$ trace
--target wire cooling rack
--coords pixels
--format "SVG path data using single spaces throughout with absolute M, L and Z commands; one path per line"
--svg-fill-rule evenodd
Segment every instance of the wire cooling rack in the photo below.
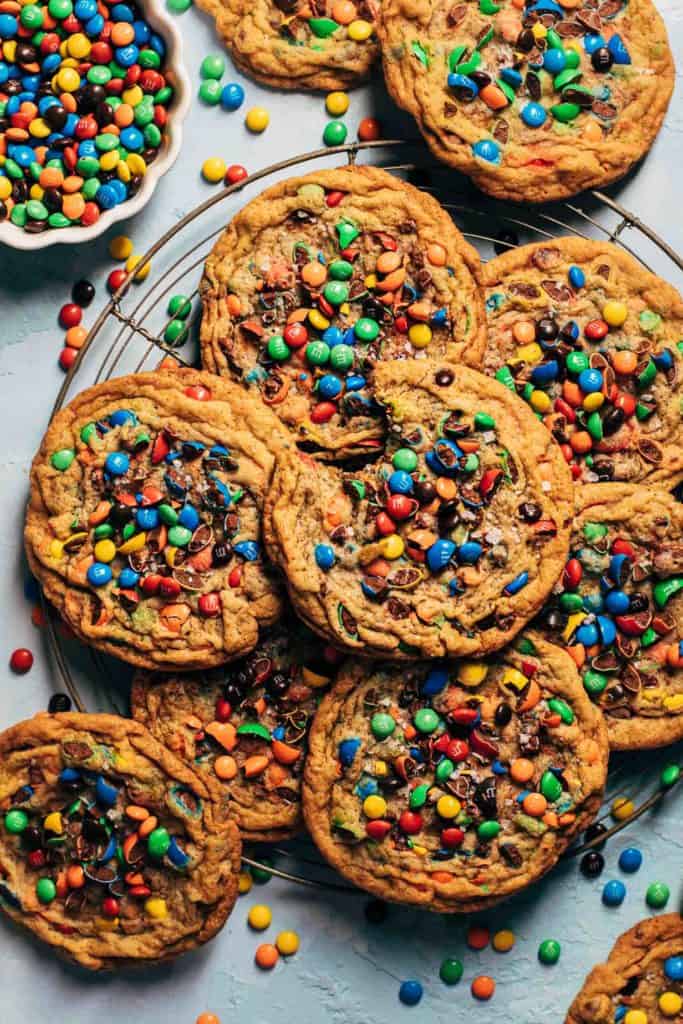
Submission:
M 98 315 L 77 358 L 58 393 L 51 416 L 84 387 L 127 373 L 156 369 L 162 359 L 171 354 L 182 366 L 198 364 L 197 328 L 202 314 L 197 292 L 204 261 L 230 218 L 265 185 L 307 169 L 307 165 L 338 166 L 341 159 L 353 164 L 370 155 L 380 159 L 371 161 L 437 197 L 466 237 L 479 251 L 483 261 L 518 244 L 552 239 L 567 234 L 614 243 L 678 287 L 683 287 L 683 259 L 651 229 L 607 194 L 587 192 L 577 201 L 538 208 L 500 203 L 481 194 L 467 180 L 434 163 L 420 141 L 384 140 L 316 150 L 273 164 L 218 192 L 180 219 L 149 248 L 137 266 L 153 263 L 144 284 L 135 282 L 133 270 Z M 680 745 L 678 749 L 613 756 L 602 811 L 596 820 L 603 828 L 590 839 L 575 843 L 564 856 L 571 857 L 597 847 L 645 814 L 662 814 L 666 797 L 679 783 L 666 786 L 659 781 L 663 767 L 683 761 Z M 68 691 L 75 708 L 128 714 L 129 669 L 124 664 L 74 642 L 52 608 L 45 607 L 50 650 L 56 667 L 55 683 Z M 269 847 L 268 857 L 275 855 L 282 867 L 276 867 L 258 851 L 243 862 L 300 885 L 358 892 L 340 881 L 303 836 L 281 847 Z M 193 301 L 186 334 L 178 347 L 163 340 L 170 317 L 166 311 L 169 297 L 179 291 Z M 622 821 L 613 819 L 614 802 L 621 799 L 631 802 L 632 810 Z

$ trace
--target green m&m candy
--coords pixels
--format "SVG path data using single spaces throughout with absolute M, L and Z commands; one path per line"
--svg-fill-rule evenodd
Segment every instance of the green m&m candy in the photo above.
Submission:
M 170 837 L 168 832 L 165 828 L 161 827 L 153 830 L 148 837 L 147 844 L 148 851 L 151 856 L 157 859 L 161 859 L 167 852 L 170 846 Z
M 440 978 L 446 985 L 456 985 L 461 979 L 464 972 L 464 968 L 462 962 L 456 958 L 448 958 L 443 960 L 440 966 L 439 973 Z
M 655 882 L 650 884 L 646 892 L 646 901 L 649 906 L 654 909 L 662 909 L 667 903 L 670 896 L 670 889 L 665 883 L 659 882 Z
M 347 285 L 341 281 L 337 280 L 331 280 L 325 286 L 323 290 L 323 294 L 326 300 L 333 306 L 337 306 L 347 301 L 349 293 L 349 289 Z
M 347 280 L 353 275 L 353 266 L 348 260 L 334 260 L 329 267 L 329 272 L 331 279 L 344 281 Z
M 44 877 L 37 881 L 35 889 L 36 895 L 40 903 L 47 904 L 51 902 L 56 898 L 57 892 L 55 884 L 50 878 Z
M 336 370 L 343 371 L 350 369 L 354 362 L 354 353 L 352 347 L 343 343 L 334 346 L 331 350 L 330 355 L 330 366 Z
M 431 708 L 422 708 L 415 713 L 414 722 L 416 728 L 421 732 L 427 734 L 431 733 L 438 727 L 440 719 L 436 711 Z
M 341 121 L 335 120 L 327 123 L 323 132 L 323 140 L 326 145 L 331 146 L 336 146 L 343 145 L 346 140 L 348 130 L 346 125 Z
M 546 965 L 552 965 L 558 962 L 561 952 L 561 948 L 560 943 L 552 939 L 548 939 L 541 942 L 538 951 L 538 958 L 540 962 Z
M 328 362 L 330 355 L 330 348 L 328 344 L 322 341 L 314 341 L 307 344 L 305 352 L 307 361 L 312 365 L 323 365 Z
M 200 74 L 203 79 L 220 79 L 225 71 L 225 61 L 222 55 L 212 54 L 206 56 L 202 61 L 200 68 Z
M 5 829 L 12 834 L 19 834 L 25 830 L 29 821 L 28 816 L 22 809 L 11 809 L 6 813 L 4 821 Z
M 406 448 L 401 448 L 395 452 L 392 458 L 392 463 L 395 469 L 404 471 L 410 473 L 416 469 L 418 462 L 418 456 L 412 449 Z
M 192 304 L 190 299 L 181 294 L 176 294 L 169 299 L 168 308 L 168 314 L 172 317 L 184 320 L 188 317 L 192 309 Z
M 501 830 L 501 826 L 499 822 L 492 820 L 481 822 L 477 829 L 477 834 L 480 839 L 487 841 L 491 840 L 497 837 Z
M 63 472 L 69 468 L 75 457 L 75 451 L 71 449 L 60 449 L 52 454 L 51 459 L 51 465 L 60 472 Z M 82 437 L 83 431 L 81 435 L 83 441 L 88 440 Z M 92 424 L 93 430 L 95 429 L 94 423 Z
M 361 317 L 356 323 L 354 327 L 354 333 L 362 341 L 372 341 L 379 335 L 379 324 L 373 319 L 366 317 Z
M 170 544 L 175 547 L 185 547 L 190 541 L 192 537 L 192 531 L 178 523 L 169 529 L 168 538 Z
M 396 723 L 394 719 L 390 714 L 382 712 L 377 712 L 372 716 L 371 723 L 371 729 L 374 736 L 379 739 L 383 739 L 391 735 L 395 731 Z
M 276 361 L 285 361 L 290 357 L 291 351 L 281 335 L 275 335 L 269 339 L 267 346 L 267 352 L 269 357 Z

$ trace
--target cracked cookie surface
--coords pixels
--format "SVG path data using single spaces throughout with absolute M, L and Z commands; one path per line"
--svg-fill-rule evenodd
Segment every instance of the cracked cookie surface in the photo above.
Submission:
M 342 668 L 336 685 L 323 700 L 312 729 L 304 783 L 304 813 L 311 836 L 330 863 L 355 884 L 389 901 L 412 903 L 437 912 L 467 912 L 488 906 L 526 887 L 551 868 L 576 833 L 587 825 L 599 808 L 607 770 L 607 736 L 603 719 L 584 693 L 572 661 L 563 651 L 532 634 L 524 634 L 515 645 L 479 661 L 396 664 L 377 662 L 368 667 L 356 661 Z
M 266 505 L 264 535 L 271 558 L 283 570 L 295 610 L 315 630 L 344 649 L 376 656 L 403 658 L 479 655 L 503 646 L 540 609 L 562 569 L 568 548 L 572 503 L 572 480 L 557 445 L 526 407 L 497 382 L 465 367 L 434 361 L 408 360 L 377 366 L 376 393 L 388 413 L 390 439 L 382 458 L 358 470 L 332 468 L 298 452 L 279 458 Z
M 569 560 L 549 602 L 538 620 L 550 641 L 564 645 L 576 663 L 587 691 L 607 717 L 611 749 L 637 749 L 667 745 L 683 738 L 683 507 L 666 492 L 623 484 L 597 484 L 577 489 L 575 496 L 576 513 L 572 529 Z
M 200 289 L 203 307 L 201 335 L 202 361 L 208 369 L 239 381 L 274 411 L 302 446 L 327 458 L 372 452 L 380 447 L 385 428 L 382 411 L 374 398 L 374 370 L 382 362 L 414 356 L 444 357 L 476 366 L 484 353 L 485 316 L 480 288 L 479 258 L 435 199 L 381 169 L 361 166 L 322 171 L 281 182 L 252 201 L 233 219 L 207 259 Z
M 241 656 L 256 645 L 259 627 L 275 623 L 281 608 L 280 592 L 262 556 L 261 509 L 273 466 L 273 452 L 289 441 L 276 416 L 232 383 L 191 369 L 126 376 L 87 389 L 54 417 L 33 463 L 24 540 L 29 562 L 46 595 L 82 640 L 141 667 L 162 669 L 211 667 Z
M 198 0 L 198 6 L 215 19 L 217 33 L 221 36 L 237 67 L 246 74 L 271 87 L 286 89 L 330 90 L 351 88 L 362 83 L 367 77 L 379 51 L 376 35 L 376 24 L 380 0 L 246 0 Z
M 660 129 L 674 86 L 674 67 L 664 24 L 651 0 L 586 0 L 564 4 L 546 0 L 521 5 L 510 0 L 486 0 L 440 4 L 433 0 L 388 0 L 383 4 L 379 30 L 385 80 L 394 100 L 414 116 L 429 146 L 439 159 L 469 175 L 480 188 L 496 197 L 525 202 L 555 201 L 618 179 L 648 151 Z
M 0 735 L 0 873 L 0 907 L 13 920 L 78 964 L 93 970 L 168 960 L 207 941 L 221 929 L 235 901 L 240 860 L 240 838 L 220 790 L 197 776 L 137 723 L 113 715 L 66 714 L 40 715 L 14 726 Z
M 197 772 L 221 783 L 230 797 L 230 810 L 237 818 L 244 840 L 276 841 L 296 834 L 302 827 L 300 791 L 308 734 L 321 696 L 335 672 L 335 652 L 325 651 L 322 642 L 291 615 L 263 635 L 256 648 L 245 659 L 207 674 L 172 676 L 140 672 L 134 680 L 131 696 L 132 715 L 150 729 L 151 733 Z
M 485 265 L 484 278 L 487 298 L 488 340 L 483 369 L 526 400 L 557 439 L 578 483 L 616 481 L 672 486 L 683 474 L 683 303 L 678 292 L 615 245 L 570 237 L 513 249 Z
M 672 913 L 644 920 L 619 937 L 606 962 L 593 969 L 579 994 L 571 1005 L 565 1024 L 611 1024 L 615 1020 L 622 1020 L 630 1010 L 640 1011 L 649 1024 L 663 1024 L 679 1016 L 683 1003 L 683 918 L 678 914 Z M 662 999 L 668 996 L 668 1001 L 664 1005 L 666 1012 L 662 1008 Z

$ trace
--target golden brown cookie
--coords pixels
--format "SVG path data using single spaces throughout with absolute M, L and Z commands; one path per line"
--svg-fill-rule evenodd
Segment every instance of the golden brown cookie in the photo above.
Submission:
M 351 882 L 386 900 L 415 904 L 437 912 L 468 912 L 490 905 L 530 885 L 551 868 L 577 832 L 587 825 L 599 808 L 607 770 L 608 747 L 605 723 L 584 692 L 571 659 L 558 648 L 531 634 L 484 661 L 362 665 L 358 661 L 341 670 L 338 682 L 322 702 L 310 736 L 304 783 L 304 814 L 310 833 L 327 860 Z
M 487 297 L 488 339 L 484 369 L 527 400 L 559 442 L 577 480 L 584 482 L 627 481 L 672 486 L 683 472 L 683 303 L 678 292 L 615 245 L 568 237 L 514 249 L 486 264 L 484 276 Z
M 624 484 L 587 485 L 575 492 L 576 513 L 573 525 L 569 561 L 540 620 L 549 639 L 566 647 L 579 669 L 586 690 L 607 717 L 611 749 L 637 749 L 663 746 L 683 738 L 683 506 L 666 492 Z
M 631 1011 L 639 1011 L 648 1024 L 666 1024 L 673 1019 L 678 1020 L 683 1004 L 683 919 L 680 914 L 672 913 L 643 920 L 619 937 L 606 962 L 595 967 L 588 976 L 581 991 L 570 1007 L 565 1024 L 612 1024 L 616 1020 L 621 1020 Z
M 332 651 L 326 657 L 321 641 L 290 615 L 263 636 L 256 648 L 245 659 L 208 674 L 188 674 L 179 677 L 141 672 L 135 676 L 131 697 L 132 715 L 150 729 L 153 735 L 200 774 L 221 782 L 230 799 L 230 811 L 236 816 L 244 840 L 274 841 L 292 836 L 301 829 L 300 792 L 307 738 L 322 692 L 334 674 L 336 660 Z
M 67 714 L 41 715 L 15 725 L 0 735 L 0 804 L 4 819 L 0 829 L 0 907 L 13 920 L 69 958 L 92 970 L 169 960 L 208 941 L 222 928 L 235 901 L 240 860 L 240 838 L 219 788 L 195 774 L 136 722 L 110 715 Z
M 374 399 L 374 369 L 379 363 L 416 355 L 442 357 L 478 366 L 485 344 L 485 316 L 479 284 L 479 257 L 435 200 L 380 168 L 345 167 L 320 171 L 277 184 L 250 203 L 234 218 L 209 255 L 200 289 L 203 307 L 201 334 L 202 360 L 207 369 L 237 379 L 275 412 L 304 448 L 328 457 L 370 452 L 379 447 L 385 429 L 382 410 Z
M 590 188 L 601 187 L 623 176 L 650 148 L 663 121 L 674 85 L 674 67 L 664 24 L 651 0 L 572 0 L 567 5 L 548 0 L 527 3 L 523 9 L 511 0 L 487 0 L 441 4 L 433 0 L 384 0 L 379 29 L 385 80 L 395 101 L 414 116 L 430 148 L 439 159 L 469 175 L 482 190 L 497 197 L 525 202 L 558 200 Z
M 232 383 L 192 369 L 131 375 L 88 388 L 54 417 L 33 463 L 25 535 L 28 560 L 45 593 L 82 640 L 138 666 L 166 670 L 210 667 L 243 655 L 256 645 L 259 628 L 275 622 L 282 606 L 279 591 L 262 559 L 260 533 L 262 504 L 273 466 L 273 452 L 289 442 L 286 433 L 270 411 Z
M 389 442 L 381 458 L 357 471 L 327 466 L 297 452 L 279 458 L 264 517 L 264 535 L 271 558 L 283 569 L 294 609 L 318 632 L 342 648 L 370 655 L 396 658 L 482 655 L 507 643 L 541 607 L 559 576 L 568 550 L 573 491 L 570 476 L 557 445 L 524 404 L 495 381 L 465 367 L 435 361 L 409 360 L 380 364 L 375 371 L 376 393 L 389 416 Z
M 376 23 L 380 5 L 379 0 L 309 0 L 198 0 L 198 6 L 216 20 L 216 28 L 237 67 L 246 74 L 269 86 L 284 89 L 330 90 L 351 88 L 362 83 L 367 77 L 379 51 L 376 35 Z

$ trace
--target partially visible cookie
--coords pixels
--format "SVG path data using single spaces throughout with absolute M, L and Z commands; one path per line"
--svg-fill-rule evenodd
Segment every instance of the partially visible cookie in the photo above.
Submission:
M 322 702 L 312 729 L 304 782 L 304 815 L 311 835 L 325 857 L 346 879 L 380 897 L 440 912 L 469 912 L 492 904 L 525 888 L 550 869 L 578 831 L 585 827 L 599 809 L 606 776 L 608 752 L 605 723 L 584 692 L 571 659 L 558 648 L 529 633 L 516 644 L 482 661 L 363 665 L 356 661 L 342 669 L 337 683 Z
M 648 488 L 621 484 L 589 485 L 576 491 L 576 514 L 572 530 L 570 556 L 562 577 L 540 619 L 547 637 L 556 643 L 565 645 L 579 668 L 586 690 L 607 716 L 612 749 L 635 749 L 663 746 L 683 738 L 683 508 L 669 493 Z
M 330 90 L 351 88 L 362 83 L 367 77 L 379 51 L 376 35 L 376 25 L 380 4 L 379 0 L 231 0 L 198 0 L 198 6 L 215 19 L 216 27 L 237 67 L 246 74 L 269 86 L 284 89 Z
M 114 716 L 74 714 L 40 715 L 14 726 L 0 735 L 0 907 L 11 919 L 78 964 L 96 970 L 169 960 L 210 940 L 224 924 L 236 899 L 240 856 L 240 836 L 218 787 L 200 778 L 135 722 Z
M 428 355 L 478 366 L 485 346 L 485 314 L 480 288 L 479 258 L 435 199 L 385 171 L 364 166 L 322 170 L 277 184 L 252 201 L 233 219 L 208 257 L 200 287 L 203 309 L 201 332 L 202 361 L 208 369 L 239 381 L 276 413 L 302 447 L 330 458 L 378 449 L 385 427 L 382 410 L 373 397 L 374 366 L 399 358 Z
M 486 265 L 484 275 L 487 297 L 488 341 L 483 368 L 530 403 L 559 442 L 577 480 L 584 482 L 621 481 L 673 486 L 683 471 L 683 302 L 678 292 L 616 246 L 574 237 L 564 237 L 511 250 Z
M 322 693 L 334 673 L 334 658 L 325 657 L 321 642 L 291 616 L 266 633 L 255 649 L 245 659 L 208 674 L 187 674 L 180 677 L 139 672 L 134 679 L 131 697 L 132 715 L 149 728 L 153 735 L 200 774 L 221 782 L 230 798 L 230 810 L 237 818 L 243 839 L 269 841 L 290 837 L 301 829 L 300 789 L 308 734 Z
M 568 469 L 555 442 L 526 406 L 495 381 L 466 367 L 433 361 L 406 360 L 380 364 L 375 371 L 376 393 L 389 418 L 389 442 L 381 458 L 359 470 L 339 470 L 296 452 L 279 458 L 267 502 L 263 531 L 272 560 L 283 569 L 294 609 L 318 632 L 342 648 L 369 655 L 399 658 L 481 655 L 507 643 L 541 607 L 560 574 L 568 549 L 573 490 Z
M 130 663 L 153 669 L 205 668 L 237 658 L 256 646 L 259 628 L 275 622 L 281 609 L 280 592 L 261 556 L 261 510 L 273 466 L 273 453 L 289 441 L 277 417 L 231 382 L 192 369 L 124 376 L 85 390 L 53 418 L 33 463 L 24 541 L 29 563 L 49 599 L 81 639 Z
M 524 5 L 510 0 L 440 3 L 435 0 L 383 0 L 379 31 L 385 79 L 393 99 L 416 118 L 418 126 L 437 158 L 469 175 L 482 190 L 499 198 L 525 202 L 542 202 L 561 199 L 618 179 L 646 154 L 661 127 L 673 89 L 675 71 L 665 26 L 652 0 L 570 0 L 566 4 L 548 0 Z
M 672 913 L 643 920 L 619 937 L 606 962 L 595 967 L 588 976 L 581 991 L 570 1007 L 565 1024 L 611 1024 L 615 1021 L 622 1021 L 630 1011 L 639 1011 L 643 1021 L 647 1020 L 648 1024 L 665 1024 L 673 1019 L 679 1020 L 683 1004 L 683 918 L 680 914 Z

